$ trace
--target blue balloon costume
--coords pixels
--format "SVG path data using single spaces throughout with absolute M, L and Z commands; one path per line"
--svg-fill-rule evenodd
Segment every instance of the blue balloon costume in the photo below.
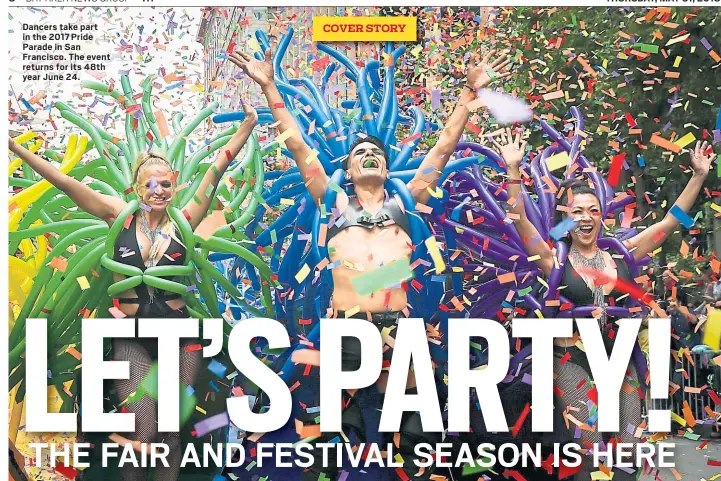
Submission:
M 390 178 L 385 185 L 389 194 L 399 196 L 406 212 L 417 212 L 415 202 L 405 184 L 413 178 L 424 157 L 413 157 L 418 145 L 417 134 L 437 130 L 438 126 L 427 122 L 419 107 L 411 106 L 405 116 L 400 110 L 394 80 L 395 65 L 406 48 L 386 44 L 383 81 L 378 73 L 382 65 L 374 59 L 361 68 L 335 49 L 319 43 L 317 49 L 333 58 L 324 73 L 320 89 L 309 78 L 289 79 L 280 64 L 293 35 L 293 28 L 281 39 L 273 59 L 275 80 L 289 112 L 294 115 L 305 143 L 318 152 L 318 158 L 332 181 L 320 210 L 314 205 L 297 168 L 266 173 L 265 178 L 274 182 L 262 192 L 263 200 L 246 232 L 265 253 L 272 252 L 271 265 L 282 288 L 276 289 L 274 300 L 278 319 L 285 323 L 294 343 L 292 348 L 280 354 L 257 347 L 259 353 L 293 389 L 293 413 L 286 427 L 246 442 L 246 464 L 231 471 L 242 479 L 299 479 L 301 470 L 264 465 L 260 469 L 251 453 L 255 442 L 300 442 L 295 420 L 318 414 L 318 407 L 295 401 L 317 396 L 317 388 L 289 358 L 293 350 L 319 347 L 318 321 L 328 306 L 333 284 L 329 268 L 314 270 L 328 255 L 327 248 L 318 244 L 321 225 L 328 224 L 339 188 L 351 192 L 343 182 L 342 159 L 359 133 L 378 137 L 388 146 Z M 502 177 L 506 165 L 496 152 L 478 143 L 461 142 L 443 172 L 438 191 L 442 195 L 430 199 L 431 214 L 410 215 L 414 284 L 406 286 L 413 317 L 420 317 L 438 328 L 440 343 L 430 343 L 432 358 L 442 372 L 446 364 L 443 337 L 450 317 L 493 318 L 506 321 L 503 310 L 514 311 L 524 317 L 589 317 L 595 306 L 573 306 L 558 291 L 568 251 L 565 242 L 556 242 L 558 265 L 545 283 L 503 207 L 509 198 Z M 527 215 L 542 237 L 548 240 L 557 198 L 542 189 L 545 177 L 558 184 L 545 161 L 552 155 L 565 151 L 585 169 L 592 166 L 581 151 L 582 136 L 576 135 L 568 139 L 543 120 L 540 125 L 553 144 L 529 163 L 536 194 L 521 186 Z M 357 86 L 358 99 L 340 103 L 345 112 L 329 106 L 322 94 L 339 66 L 345 67 L 343 74 Z M 599 173 L 589 173 L 605 216 L 622 210 L 634 198 L 617 196 Z M 433 274 L 424 240 L 434 236 L 445 244 L 444 259 L 450 267 L 449 276 Z M 512 359 L 505 385 L 516 385 L 532 347 L 512 340 Z M 639 265 L 619 238 L 599 238 L 598 247 L 623 255 L 633 277 L 639 276 Z M 239 273 L 246 273 L 255 291 L 260 288 L 258 279 L 239 257 L 222 264 L 232 283 L 239 283 Z M 379 442 L 377 405 L 372 400 L 363 408 L 367 442 Z M 370 469 L 351 472 L 347 479 L 392 479 L 395 475 L 390 469 Z M 295 201 L 256 237 L 264 213 L 289 199 Z M 623 307 L 609 307 L 609 316 L 630 317 L 642 303 L 634 299 Z M 399 124 L 410 125 L 410 142 L 399 143 L 395 133 Z M 485 364 L 485 344 L 474 344 L 473 365 Z M 227 113 L 214 116 L 216 123 L 242 120 L 243 113 Z M 638 348 L 634 353 L 640 379 L 646 379 L 646 368 Z M 269 109 L 258 109 L 261 125 L 274 122 Z M 583 119 L 578 108 L 570 109 L 578 130 L 583 131 Z M 271 46 L 261 31 L 255 34 L 264 51 Z M 236 379 L 247 395 L 255 391 L 241 379 Z M 296 274 L 307 264 L 312 274 L 297 278 Z M 500 282 L 508 273 L 515 273 L 515 283 Z M 268 152 L 281 147 L 275 141 L 262 148 Z M 559 300 L 562 308 L 546 306 L 549 300 Z M 235 442 L 241 433 L 231 429 L 230 442 Z M 230 305 L 236 320 L 244 314 Z M 282 148 L 283 155 L 293 156 Z
M 290 360 L 291 350 L 307 348 L 308 343 L 319 349 L 318 320 L 324 316 L 333 288 L 330 269 L 321 269 L 319 275 L 312 274 L 300 279 L 295 276 L 305 264 L 312 269 L 328 257 L 327 247 L 319 246 L 318 239 L 321 225 L 328 224 L 338 189 L 343 188 L 350 194 L 350 186 L 343 186 L 341 160 L 359 134 L 377 136 L 388 145 L 390 178 L 385 185 L 387 193 L 400 199 L 409 217 L 413 250 L 410 266 L 414 266 L 414 281 L 406 285 L 412 317 L 421 317 L 438 327 L 441 337 L 452 309 L 440 309 L 443 297 L 462 297 L 462 268 L 456 266 L 453 282 L 454 289 L 446 293 L 446 276 L 431 275 L 429 255 L 424 241 L 434 235 L 448 240 L 448 250 L 455 248 L 454 225 L 445 219 L 444 209 L 449 200 L 449 193 L 442 190 L 443 196 L 430 201 L 431 215 L 415 215 L 416 205 L 406 185 L 414 176 L 424 157 L 413 155 L 417 148 L 419 134 L 437 129 L 436 125 L 426 122 L 423 112 L 417 107 L 411 107 L 408 116 L 401 114 L 394 79 L 395 64 L 406 49 L 387 44 L 385 50 L 390 61 L 385 61 L 383 83 L 379 76 L 380 63 L 372 60 L 360 69 L 346 56 L 320 43 L 317 48 L 335 60 L 326 69 L 320 89 L 308 79 L 289 79 L 280 64 L 293 35 L 292 29 L 280 41 L 274 57 L 275 82 L 283 95 L 286 107 L 295 117 L 305 142 L 318 151 L 318 157 L 335 188 L 328 188 L 322 208 L 318 209 L 307 192 L 297 166 L 282 172 L 267 172 L 264 178 L 275 180 L 263 193 L 264 202 L 258 208 L 255 219 L 248 227 L 247 233 L 264 252 L 272 252 L 271 267 L 277 273 L 281 288 L 275 291 L 275 305 L 278 319 L 284 323 L 295 342 L 293 349 L 278 355 L 257 348 L 265 361 L 273 366 L 292 387 L 299 378 L 299 370 Z M 344 75 L 357 85 L 358 100 L 341 102 L 345 112 L 329 106 L 322 94 L 339 65 L 345 67 Z M 448 163 L 441 180 L 469 166 L 487 165 L 500 170 L 484 153 L 491 152 L 478 144 L 459 144 L 456 150 L 462 154 Z M 252 269 L 247 269 L 242 258 L 236 258 L 221 265 L 235 285 L 240 281 L 238 273 L 248 275 L 255 289 L 259 288 Z M 299 407 L 297 402 L 287 428 L 263 435 L 261 441 L 299 440 L 294 427 L 294 419 L 308 414 L 295 412 Z M 265 212 L 290 198 L 295 201 L 255 238 L 255 234 Z M 299 472 L 278 474 L 271 469 L 254 466 L 251 473 L 289 480 Z M 367 433 L 377 435 L 378 415 L 370 408 L 365 410 Z M 441 370 L 446 363 L 442 343 L 431 344 L 433 359 Z M 398 145 L 396 130 L 399 124 L 410 124 L 410 140 Z M 242 112 L 215 115 L 213 120 L 217 123 L 242 120 Z M 306 379 L 293 392 L 295 398 L 302 399 L 304 390 L 318 390 Z M 268 108 L 258 110 L 260 124 L 268 124 L 274 122 Z M 268 38 L 258 31 L 256 37 L 264 50 L 269 48 Z M 279 143 L 272 142 L 262 148 L 271 151 L 279 148 Z M 236 319 L 245 314 L 231 305 L 231 311 Z M 254 388 L 237 379 L 246 394 Z M 388 476 L 388 472 L 375 475 L 375 480 Z M 282 153 L 291 158 L 291 153 L 282 148 Z M 238 436 L 231 430 L 231 441 Z M 452 266 L 460 263 L 450 259 Z M 309 131 L 311 125 L 318 127 Z

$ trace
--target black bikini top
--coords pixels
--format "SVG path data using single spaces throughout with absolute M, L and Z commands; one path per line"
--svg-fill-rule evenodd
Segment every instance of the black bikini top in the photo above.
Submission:
M 114 251 L 113 260 L 128 265 L 136 267 L 144 271 L 146 268 L 138 241 L 136 232 L 137 216 L 134 214 L 132 220 L 128 228 L 121 231 L 117 239 Z M 173 265 L 182 265 L 185 263 L 186 251 L 185 247 L 177 241 L 171 237 L 171 241 L 165 253 L 160 259 L 156 265 L 158 266 Z M 138 298 L 124 298 L 118 299 L 123 303 L 138 303 L 142 304 L 152 302 L 144 283 L 135 289 Z M 160 296 L 165 300 L 179 298 L 179 295 L 172 293 L 163 294 L 161 291 Z
M 389 197 L 384 203 L 380 211 L 374 216 L 364 209 L 355 195 L 349 196 L 348 206 L 339 218 L 331 224 L 328 230 L 327 239 L 329 240 L 343 230 L 353 226 L 359 226 L 371 229 L 374 227 L 386 227 L 396 224 L 410 236 L 410 224 L 408 218 L 408 214 L 401 209 L 395 197 Z
M 559 292 L 577 307 L 595 304 L 593 293 L 586 282 L 573 267 L 569 259 L 566 259 L 561 285 L 565 285 L 567 287 Z M 613 259 L 616 263 L 617 273 L 618 278 L 631 282 L 630 272 L 627 263 L 622 259 Z M 614 288 L 612 292 L 606 296 L 607 303 L 609 297 L 613 299 L 616 304 L 617 300 L 625 294 Z

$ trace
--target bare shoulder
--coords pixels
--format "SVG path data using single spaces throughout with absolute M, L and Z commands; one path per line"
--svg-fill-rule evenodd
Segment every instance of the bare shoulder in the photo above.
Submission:
M 335 206 L 340 212 L 344 212 L 347 208 L 349 204 L 349 199 L 348 195 L 344 192 L 338 192 L 336 199 Z
M 601 250 L 602 255 L 606 264 L 611 266 L 616 267 L 616 261 L 609 252 L 605 250 Z

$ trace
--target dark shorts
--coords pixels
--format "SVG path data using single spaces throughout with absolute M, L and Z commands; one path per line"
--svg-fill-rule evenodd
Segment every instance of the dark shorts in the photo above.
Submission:
M 361 364 L 361 343 L 356 337 L 343 337 L 341 342 L 342 356 L 342 371 L 354 371 L 359 369 Z M 388 335 L 395 340 L 397 322 L 402 313 L 398 312 L 388 312 L 386 313 L 373 313 L 371 321 L 381 333 L 386 328 L 390 328 Z M 393 348 L 384 342 L 383 349 L 383 363 L 384 369 L 388 367 L 392 358 Z M 360 319 L 368 320 L 366 313 L 359 313 L 349 317 Z M 337 314 L 339 318 L 345 317 L 342 311 Z
M 138 320 L 145 318 L 174 319 L 191 317 L 185 306 L 180 309 L 175 310 L 168 306 L 164 300 L 157 299 L 153 302 L 140 304 L 137 312 L 134 317 L 136 321 L 136 334 L 138 331 Z M 153 360 L 157 360 L 158 354 L 157 338 L 142 338 L 138 337 L 133 339 L 134 342 L 145 349 Z M 180 339 L 181 346 L 198 343 L 198 339 Z
M 176 310 L 171 308 L 163 299 L 155 299 L 153 302 L 140 304 L 135 315 L 136 318 L 186 318 L 190 317 L 187 309 L 184 305 L 182 308 Z

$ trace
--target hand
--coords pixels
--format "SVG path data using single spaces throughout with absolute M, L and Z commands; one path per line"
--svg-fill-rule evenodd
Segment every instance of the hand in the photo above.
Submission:
M 245 113 L 245 117 L 244 121 L 253 125 L 256 125 L 258 121 L 258 115 L 256 110 L 246 99 L 245 101 L 241 100 L 242 104 L 243 112 Z
M 237 51 L 231 55 L 229 59 L 261 87 L 269 86 L 274 80 L 274 70 L 272 62 L 272 57 L 270 49 L 266 49 L 265 54 L 264 61 L 260 61 L 245 52 Z
M 491 62 L 491 57 L 496 53 L 496 49 L 492 50 L 481 60 L 479 54 L 473 54 L 470 59 L 466 75 L 467 86 L 474 90 L 484 88 L 489 85 L 495 80 L 501 80 L 510 76 L 512 73 L 505 70 L 510 61 L 509 57 L 505 54 L 499 55 L 496 59 Z M 495 79 L 490 76 L 493 75 Z
M 514 138 L 512 129 L 508 128 L 504 130 L 501 130 L 499 136 L 495 137 L 501 141 L 499 143 L 495 138 L 493 142 L 501 154 L 505 162 L 508 169 L 518 169 L 525 154 L 525 148 L 527 144 L 526 140 L 521 141 L 521 132 L 517 133 Z
M 696 175 L 705 176 L 708 174 L 712 160 L 716 157 L 713 152 L 706 154 L 705 153 L 709 148 L 710 146 L 707 141 L 698 141 L 694 149 L 690 151 L 691 167 Z

